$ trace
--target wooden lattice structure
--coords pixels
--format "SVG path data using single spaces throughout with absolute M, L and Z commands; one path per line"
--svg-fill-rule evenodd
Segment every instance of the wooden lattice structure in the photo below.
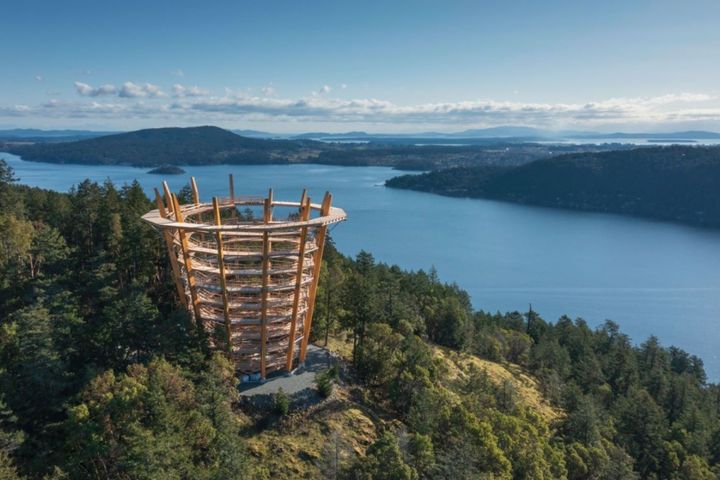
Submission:
M 161 231 L 166 244 L 178 294 L 195 319 L 208 332 L 213 347 L 225 351 L 234 361 L 238 372 L 263 377 L 274 371 L 284 369 L 291 371 L 298 364 L 304 362 L 311 326 L 323 251 L 328 225 L 344 220 L 347 216 L 342 209 L 331 206 L 332 195 L 326 193 L 321 204 L 313 204 L 304 190 L 299 202 L 276 201 L 271 190 L 266 198 L 235 196 L 233 178 L 230 174 L 230 195 L 226 198 L 213 198 L 211 202 L 201 203 L 195 179 L 191 179 L 193 202 L 182 206 L 164 181 L 162 194 L 155 188 L 157 208 L 141 218 Z M 274 218 L 273 213 L 281 207 L 291 213 L 284 219 Z M 256 217 L 250 214 L 252 208 L 261 212 Z

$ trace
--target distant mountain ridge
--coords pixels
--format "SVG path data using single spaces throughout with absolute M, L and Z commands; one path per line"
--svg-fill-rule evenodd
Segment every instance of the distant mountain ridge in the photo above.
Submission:
M 362 131 L 354 131 L 339 133 L 317 132 L 309 132 L 291 136 L 291 138 L 318 139 L 330 140 L 333 139 L 380 139 L 405 138 L 413 139 L 456 138 L 479 138 L 488 139 L 511 138 L 541 138 L 550 136 L 550 132 L 531 127 L 513 126 L 505 126 L 503 127 L 494 127 L 482 129 L 472 129 L 459 132 L 446 133 L 436 132 L 406 133 L 369 133 Z
M 520 139 L 550 141 L 554 140 L 579 139 L 694 139 L 698 140 L 707 139 L 720 139 L 720 133 L 708 131 L 684 131 L 661 133 L 627 133 L 621 132 L 603 133 L 584 131 L 570 131 L 564 130 L 556 131 L 524 126 L 500 126 L 477 129 L 470 129 L 462 131 L 449 133 L 433 132 L 388 134 L 373 134 L 365 132 L 328 133 L 320 132 L 310 132 L 292 136 L 288 138 L 297 138 L 331 140 L 364 139 L 368 140 L 379 139 L 383 140 L 395 138 L 424 139 Z
M 608 134 L 597 134 L 595 133 L 579 134 L 572 138 L 606 138 L 629 139 L 695 139 L 699 140 L 704 139 L 720 139 L 720 133 L 707 131 L 678 131 L 680 132 L 657 133 L 625 133 L 619 132 Z
M 652 132 L 638 133 L 618 132 L 606 133 L 587 131 L 551 130 L 525 126 L 509 126 L 503 126 L 464 130 L 455 132 L 385 133 L 370 133 L 362 131 L 353 131 L 337 133 L 328 132 L 278 133 L 249 129 L 236 129 L 231 132 L 241 136 L 260 139 L 315 140 L 333 141 L 338 140 L 386 141 L 392 139 L 420 140 L 425 139 L 512 139 L 528 141 L 535 140 L 548 141 L 574 139 L 596 140 L 613 139 L 637 139 L 720 140 L 720 133 L 716 132 L 699 130 L 664 132 Z M 0 130 L 0 139 L 42 139 L 87 138 L 103 136 L 122 132 L 62 129 L 58 130 L 24 129 Z
M 79 130 L 68 129 L 54 130 L 30 129 L 17 128 L 17 129 L 0 130 L 0 138 L 40 138 L 45 137 L 49 138 L 72 137 L 76 137 L 80 136 L 91 137 L 107 135 L 118 133 L 117 131 L 101 131 Z
M 50 130 L 28 129 L 12 129 L 8 130 L 0 130 L 0 141 L 5 142 L 57 142 L 74 141 L 114 134 L 119 132 L 106 132 L 83 130 Z

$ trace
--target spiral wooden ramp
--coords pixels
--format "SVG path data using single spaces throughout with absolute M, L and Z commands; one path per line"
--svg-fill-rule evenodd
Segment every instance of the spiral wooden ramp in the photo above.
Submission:
M 238 373 L 264 379 L 271 372 L 283 369 L 290 371 L 305 360 L 313 313 L 323 251 L 328 225 L 345 220 L 347 216 L 342 209 L 331 206 L 332 196 L 326 193 L 321 204 L 313 204 L 304 190 L 299 202 L 276 201 L 271 190 L 266 198 L 235 196 L 233 178 L 230 174 L 230 197 L 214 198 L 208 203 L 201 203 L 195 179 L 191 178 L 193 200 L 191 204 L 181 205 L 164 181 L 162 194 L 155 188 L 157 208 L 141 218 L 161 231 L 166 244 L 178 294 L 195 319 L 208 333 L 213 347 L 224 351 L 234 360 Z M 273 212 L 278 206 L 292 212 L 286 219 L 273 218 Z M 262 218 L 257 219 L 243 212 L 253 207 L 262 209 Z

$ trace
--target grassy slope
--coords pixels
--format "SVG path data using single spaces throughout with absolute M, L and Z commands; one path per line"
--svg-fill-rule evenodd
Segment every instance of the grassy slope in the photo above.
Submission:
M 336 438 L 347 452 L 363 455 L 369 445 L 375 441 L 385 427 L 398 421 L 379 407 L 363 400 L 364 392 L 358 387 L 338 386 L 328 400 L 304 412 L 297 412 L 268 426 L 248 429 L 247 438 L 252 456 L 261 464 L 266 466 L 272 479 L 321 478 L 319 464 L 328 459 Z M 486 370 L 491 379 L 499 386 L 506 381 L 511 382 L 522 401 L 537 412 L 550 424 L 563 414 L 550 405 L 540 392 L 537 381 L 516 365 L 495 363 L 467 354 L 436 346 L 434 350 L 437 358 L 445 364 L 448 373 L 444 386 L 451 391 L 456 380 L 465 376 L 472 365 Z M 332 337 L 327 348 L 344 358 L 348 358 L 351 350 L 351 343 Z
M 247 441 L 251 455 L 262 465 L 266 467 L 271 478 L 282 479 L 306 478 L 312 479 L 321 477 L 318 463 L 331 452 L 332 439 L 336 434 L 338 443 L 345 447 L 345 451 L 362 455 L 370 444 L 376 440 L 383 422 L 375 414 L 349 398 L 349 391 L 337 387 L 331 398 L 303 412 L 297 412 L 258 432 L 254 430 L 248 433 Z
M 543 396 L 539 389 L 538 381 L 523 370 L 520 366 L 508 363 L 502 364 L 489 361 L 470 354 L 457 352 L 443 347 L 435 347 L 436 356 L 444 361 L 448 369 L 450 381 L 465 377 L 469 369 L 473 366 L 486 371 L 490 378 L 497 386 L 507 381 L 511 383 L 523 403 L 541 415 L 546 422 L 551 423 L 563 414 L 550 404 Z

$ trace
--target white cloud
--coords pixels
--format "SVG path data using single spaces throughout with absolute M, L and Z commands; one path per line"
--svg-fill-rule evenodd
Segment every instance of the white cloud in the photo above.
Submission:
M 35 80 L 41 82 L 45 79 L 44 78 L 42 75 L 38 74 L 36 75 L 35 76 Z
M 102 85 L 96 88 L 91 86 L 86 83 L 77 81 L 74 83 L 77 93 L 82 96 L 93 97 L 109 95 L 113 95 L 117 93 L 117 89 L 114 85 L 108 84 Z
M 152 98 L 163 97 L 167 95 L 156 85 L 150 84 L 151 83 L 138 84 L 129 81 L 124 83 L 118 92 L 118 96 L 126 98 L 142 98 L 147 97 Z
M 276 95 L 276 91 L 272 84 L 268 84 L 268 85 L 261 88 L 261 92 L 266 96 L 272 96 Z
M 621 97 L 583 103 L 541 103 L 489 100 L 474 100 L 400 105 L 386 100 L 367 98 L 345 100 L 319 95 L 296 99 L 277 97 L 264 90 L 261 96 L 227 89 L 222 96 L 214 97 L 202 88 L 177 84 L 172 88 L 173 98 L 151 102 L 135 101 L 164 95 L 158 86 L 126 82 L 119 90 L 110 84 L 96 87 L 77 81 L 74 86 L 80 95 L 86 97 L 119 96 L 126 100 L 105 103 L 81 101 L 28 106 L 0 106 L 0 116 L 87 118 L 95 117 L 123 121 L 129 118 L 160 119 L 178 123 L 215 122 L 219 123 L 252 122 L 296 123 L 300 122 L 354 125 L 375 125 L 379 128 L 396 131 L 410 131 L 436 127 L 447 130 L 499 125 L 516 124 L 549 128 L 592 128 L 596 127 L 621 128 L 636 125 L 701 125 L 705 128 L 720 129 L 720 97 L 700 93 L 682 93 L 645 97 Z
M 76 90 L 79 95 L 87 97 L 114 96 L 125 98 L 156 98 L 168 96 L 156 85 L 148 83 L 140 84 L 128 81 L 119 88 L 111 84 L 106 84 L 94 87 L 84 82 L 76 81 L 74 84 Z
M 191 97 L 197 97 L 204 96 L 209 94 L 208 90 L 201 88 L 197 86 L 184 86 L 180 84 L 174 84 L 172 88 L 173 90 L 173 96 L 178 98 Z
M 248 117 L 274 119 L 293 119 L 340 123 L 353 123 L 451 125 L 465 126 L 478 124 L 485 125 L 519 124 L 549 127 L 585 126 L 589 127 L 613 123 L 652 122 L 691 120 L 702 114 L 706 118 L 715 118 L 720 122 L 720 105 L 717 97 L 701 94 L 679 94 L 654 97 L 615 99 L 581 104 L 545 103 L 530 103 L 484 100 L 408 105 L 398 105 L 388 101 L 373 99 L 338 100 L 317 95 L 301 99 L 286 99 L 233 95 L 217 98 L 204 99 L 190 104 L 175 105 L 177 111 L 196 111 L 217 113 L 232 117 Z
M 332 87 L 328 86 L 330 85 L 325 84 L 317 91 L 310 92 L 313 97 L 318 97 L 322 95 L 330 93 L 332 91 Z
M 347 84 L 343 83 L 342 83 L 340 87 L 340 88 L 344 90 L 345 89 L 347 88 Z

